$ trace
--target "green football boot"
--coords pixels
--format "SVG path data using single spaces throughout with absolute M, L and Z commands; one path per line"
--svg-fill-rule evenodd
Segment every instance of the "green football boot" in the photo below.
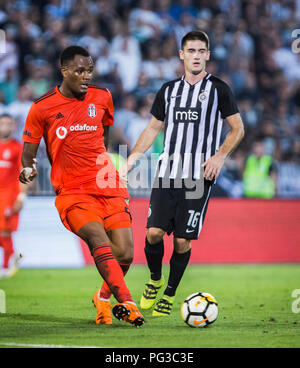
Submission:
M 150 281 L 145 285 L 145 289 L 141 297 L 140 301 L 140 305 L 141 309 L 145 309 L 146 310 L 151 308 L 154 305 L 159 289 L 165 284 L 163 275 L 160 280 L 156 281 L 150 279 Z
M 175 297 L 175 296 L 169 297 L 171 296 L 164 295 L 163 296 L 157 303 L 152 313 L 153 316 L 169 316 L 172 310 Z

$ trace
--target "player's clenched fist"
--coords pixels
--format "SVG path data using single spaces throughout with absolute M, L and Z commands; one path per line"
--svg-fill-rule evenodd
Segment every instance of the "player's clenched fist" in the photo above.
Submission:
M 34 162 L 32 166 L 33 167 L 26 167 L 22 169 L 20 174 L 19 177 L 20 182 L 24 184 L 28 184 L 29 183 L 38 175 L 36 163 L 36 161 L 34 158 Z

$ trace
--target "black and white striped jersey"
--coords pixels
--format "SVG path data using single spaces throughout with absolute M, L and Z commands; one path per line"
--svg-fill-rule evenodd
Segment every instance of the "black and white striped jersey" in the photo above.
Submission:
M 180 178 L 184 179 L 187 178 L 199 179 L 201 168 L 201 157 L 203 162 L 216 153 L 219 147 L 222 127 L 223 119 L 238 112 L 238 109 L 234 97 L 228 85 L 220 79 L 208 73 L 205 78 L 193 85 L 189 84 L 184 77 L 165 83 L 158 92 L 155 99 L 150 113 L 157 119 L 164 122 L 164 149 L 159 158 L 157 169 L 157 173 L 158 177 L 167 177 L 171 179 Z

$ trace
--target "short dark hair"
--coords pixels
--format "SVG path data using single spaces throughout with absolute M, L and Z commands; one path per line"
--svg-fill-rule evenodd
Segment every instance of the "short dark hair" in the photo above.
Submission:
M 208 35 L 203 31 L 196 30 L 194 31 L 189 32 L 182 38 L 181 43 L 181 49 L 183 50 L 184 47 L 187 41 L 192 40 L 200 40 L 204 42 L 205 42 L 207 48 L 209 51 L 210 44 Z
M 73 45 L 68 47 L 63 50 L 60 56 L 60 62 L 61 66 L 63 66 L 67 64 L 68 62 L 73 60 L 76 55 L 81 55 L 87 57 L 91 56 L 90 55 L 88 51 L 82 47 L 80 46 L 75 46 Z

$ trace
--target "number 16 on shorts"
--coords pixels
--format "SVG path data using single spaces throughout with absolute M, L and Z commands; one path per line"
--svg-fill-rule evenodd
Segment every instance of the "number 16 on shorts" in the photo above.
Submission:
M 190 210 L 188 211 L 189 215 L 189 219 L 188 219 L 186 232 L 188 233 L 194 231 L 198 226 L 201 213 L 193 210 Z M 191 228 L 193 229 L 190 229 Z

